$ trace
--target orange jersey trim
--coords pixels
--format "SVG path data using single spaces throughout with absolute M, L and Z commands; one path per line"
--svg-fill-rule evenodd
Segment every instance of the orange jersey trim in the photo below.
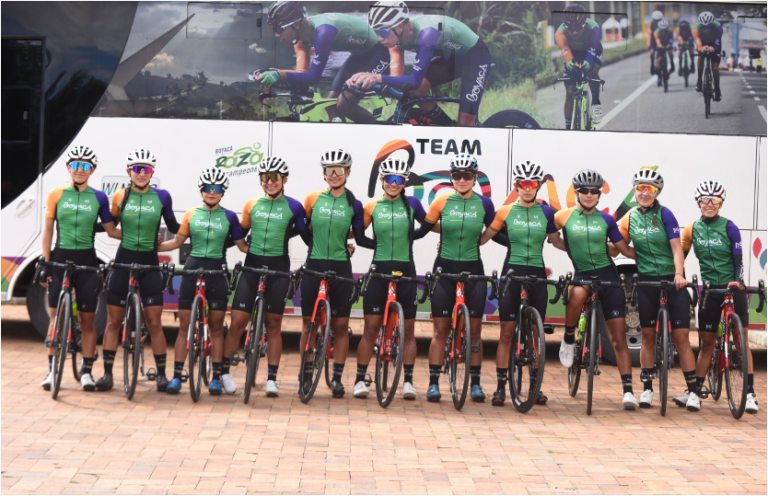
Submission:
M 564 209 L 557 212 L 554 217 L 555 221 L 555 225 L 557 230 L 561 230 L 565 225 L 568 221 L 571 215 L 579 206 L 574 206 L 567 209 Z
M 514 204 L 510 203 L 502 206 L 496 213 L 493 221 L 489 227 L 495 231 L 501 231 L 511 209 Z
M 681 244 L 684 251 L 690 251 L 692 244 L 693 223 L 689 223 L 683 230 L 681 234 Z
M 425 221 L 431 224 L 436 224 L 440 219 L 441 213 L 445 205 L 448 198 L 452 193 L 450 194 L 442 195 L 437 198 L 431 203 L 427 214 L 425 218 Z
M 243 209 L 243 213 L 240 221 L 240 225 L 242 228 L 249 229 L 251 228 L 251 220 L 250 213 L 254 206 L 258 200 L 258 198 L 253 198 L 248 200 L 245 204 Z
M 319 197 L 324 191 L 320 191 L 309 193 L 305 199 L 304 206 L 307 217 L 307 220 L 311 218 L 313 207 L 315 203 Z
M 53 188 L 49 193 L 46 202 L 46 211 L 45 216 L 46 218 L 55 219 L 56 217 L 56 208 L 57 204 L 61 198 L 63 192 L 68 186 Z

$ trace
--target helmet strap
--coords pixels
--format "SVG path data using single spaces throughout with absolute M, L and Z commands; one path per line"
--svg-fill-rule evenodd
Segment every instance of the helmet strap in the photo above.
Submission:
M 132 181 L 131 182 L 131 187 L 141 193 L 146 192 L 149 188 L 150 184 L 148 181 L 145 186 L 141 187 Z
M 386 187 L 384 186 L 382 186 L 383 191 L 385 196 L 388 200 L 393 201 L 400 197 L 400 193 L 394 196 L 391 196 L 387 191 Z
M 282 188 L 274 195 L 267 193 L 267 195 L 270 199 L 274 200 L 281 196 L 283 194 L 284 188 L 280 187 Z
M 345 187 L 346 183 L 346 179 L 341 185 L 337 186 L 331 186 L 329 185 L 332 190 L 337 191 Z

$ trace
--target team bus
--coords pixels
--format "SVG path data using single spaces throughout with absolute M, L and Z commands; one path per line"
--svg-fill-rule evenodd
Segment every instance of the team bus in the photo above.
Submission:
M 685 225 L 699 217 L 693 195 L 696 184 L 706 178 L 721 181 L 729 191 L 725 214 L 741 228 L 748 284 L 754 284 L 766 275 L 766 138 L 758 136 L 711 136 L 633 133 L 583 133 L 547 130 L 288 122 L 249 115 L 255 109 L 235 91 L 258 92 L 246 74 L 263 54 L 259 43 L 246 45 L 247 57 L 238 57 L 242 33 L 223 40 L 206 33 L 206 26 L 236 21 L 217 13 L 204 21 L 206 4 L 178 3 L 18 2 L 5 5 L 2 12 L 3 96 L 2 156 L 2 301 L 25 301 L 35 329 L 44 335 L 48 321 L 44 288 L 31 284 L 35 259 L 40 256 L 46 194 L 53 188 L 67 183 L 66 148 L 74 143 L 89 146 L 98 154 L 99 165 L 89 184 L 110 196 L 128 184 L 124 159 L 137 146 L 151 149 L 158 161 L 153 184 L 170 192 L 177 218 L 200 201 L 195 178 L 204 167 L 221 167 L 232 179 L 222 205 L 239 213 L 247 200 L 262 193 L 255 166 L 266 154 L 284 157 L 292 171 L 285 193 L 298 199 L 324 187 L 318 158 L 330 147 L 341 147 L 351 153 L 354 163 L 348 186 L 363 202 L 382 194 L 377 179 L 378 164 L 388 156 L 402 157 L 414 165 L 407 192 L 419 198 L 425 208 L 450 186 L 448 167 L 451 156 L 464 151 L 476 156 L 481 166 L 477 192 L 491 199 L 496 208 L 516 200 L 510 173 L 512 165 L 527 159 L 542 165 L 547 176 L 538 198 L 558 210 L 575 204 L 571 178 L 580 168 L 596 168 L 607 180 L 598 208 L 620 218 L 633 204 L 631 176 L 641 167 L 656 167 L 668 184 L 659 200 Z M 413 246 L 418 271 L 422 274 L 431 269 L 439 234 L 431 233 Z M 546 271 L 555 276 L 574 270 L 566 254 L 545 245 Z M 481 248 L 487 272 L 502 269 L 505 249 L 490 242 Z M 98 258 L 104 263 L 114 256 L 118 242 L 98 233 L 95 243 Z M 290 241 L 290 255 L 294 269 L 306 259 L 306 248 L 298 237 Z M 365 273 L 373 254 L 360 247 L 352 258 L 355 273 Z M 637 351 L 640 345 L 639 327 L 631 308 L 627 319 L 630 346 Z M 564 322 L 562 307 L 551 305 L 547 320 L 553 325 Z M 186 246 L 165 258 L 182 265 L 189 251 Z M 633 260 L 617 259 L 620 272 L 635 273 Z M 495 300 L 486 304 L 486 320 L 498 320 Z M 751 328 L 765 329 L 765 316 L 752 313 Z M 104 300 L 96 313 L 100 333 L 106 321 Z M 700 272 L 694 256 L 685 260 L 688 275 Z M 189 114 L 192 98 L 210 103 Z M 301 313 L 297 299 L 286 307 L 286 314 Z M 176 295 L 165 298 L 167 311 L 176 310 Z M 243 257 L 235 249 L 228 252 L 230 266 Z M 199 68 L 179 76 L 172 71 L 178 67 Z M 420 318 L 429 318 L 429 304 L 420 308 Z

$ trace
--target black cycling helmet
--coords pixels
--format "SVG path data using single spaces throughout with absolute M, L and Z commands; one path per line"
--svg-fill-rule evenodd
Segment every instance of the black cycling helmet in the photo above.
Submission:
M 570 28 L 581 28 L 585 26 L 587 17 L 585 8 L 578 4 L 571 4 L 565 8 L 563 17 L 565 25 Z
M 267 19 L 268 23 L 278 34 L 288 26 L 300 20 L 306 16 L 306 10 L 302 3 L 297 1 L 279 1 L 272 4 L 268 12 Z
M 682 29 L 686 30 L 690 30 L 690 23 L 686 20 L 681 20 L 678 25 L 678 26 L 682 31 Z

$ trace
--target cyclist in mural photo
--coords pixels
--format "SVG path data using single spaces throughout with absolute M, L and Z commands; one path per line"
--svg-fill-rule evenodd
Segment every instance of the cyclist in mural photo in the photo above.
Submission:
M 723 28 L 721 24 L 715 20 L 714 16 L 710 11 L 705 11 L 698 15 L 698 23 L 692 29 L 692 34 L 697 50 L 699 54 L 711 54 L 712 60 L 712 67 L 715 91 L 714 101 L 721 101 L 720 78 L 719 65 L 721 60 L 720 55 L 722 48 L 721 40 L 723 32 Z M 696 86 L 696 92 L 702 92 L 702 77 L 704 65 L 704 57 L 699 56 L 697 62 L 697 72 L 698 76 Z
M 348 86 L 361 90 L 367 90 L 376 84 L 385 84 L 404 91 L 408 90 L 415 96 L 428 96 L 430 88 L 461 79 L 458 126 L 475 126 L 479 109 L 491 64 L 490 52 L 482 39 L 465 24 L 453 18 L 432 15 L 412 16 L 408 7 L 404 2 L 377 2 L 369 9 L 368 23 L 383 46 L 416 52 L 411 74 L 398 76 L 363 72 L 353 75 L 347 82 Z M 426 124 L 449 126 L 454 124 L 436 102 L 425 102 L 418 105 L 426 114 L 424 118 Z
M 655 55 L 656 51 L 656 42 L 654 34 L 658 26 L 658 22 L 664 18 L 663 12 L 656 10 L 651 15 L 651 19 L 648 24 L 646 39 L 647 39 L 646 46 L 646 50 L 650 50 L 650 60 L 651 64 L 650 71 L 651 75 L 655 75 L 656 73 Z
M 601 35 L 600 26 L 593 20 L 588 18 L 584 7 L 577 4 L 567 6 L 563 14 L 563 22 L 558 28 L 555 35 L 555 40 L 562 53 L 564 64 L 563 78 L 576 78 L 580 70 L 584 69 L 590 79 L 599 79 L 599 71 L 602 64 L 603 48 L 601 42 Z M 589 85 L 591 96 L 591 114 L 593 122 L 597 124 L 601 122 L 603 114 L 600 99 L 600 82 L 589 81 Z M 570 130 L 573 111 L 573 94 L 576 82 L 565 82 L 566 94 L 564 108 L 565 128 Z
M 676 31 L 679 44 L 678 56 L 679 64 L 678 74 L 682 76 L 683 74 L 683 60 L 682 60 L 684 51 L 688 51 L 691 64 L 694 57 L 693 51 L 694 41 L 690 23 L 686 20 L 681 20 L 678 24 Z M 692 67 L 688 68 L 692 71 Z
M 673 54 L 674 50 L 673 44 L 675 34 L 670 28 L 669 22 L 665 19 L 661 19 L 658 23 L 658 27 L 653 34 L 655 40 L 657 57 L 656 63 L 657 65 L 657 86 L 662 86 L 662 53 L 667 52 L 667 62 L 670 66 L 668 74 L 674 73 L 675 67 Z
M 254 80 L 269 87 L 279 82 L 301 87 L 316 85 L 320 81 L 329 59 L 331 52 L 351 52 L 349 57 L 335 75 L 328 98 L 338 98 L 337 105 L 339 112 L 356 122 L 369 122 L 375 120 L 369 112 L 357 105 L 360 97 L 347 92 L 342 93 L 343 86 L 349 77 L 358 72 L 402 74 L 404 65 L 402 55 L 396 47 L 383 47 L 364 19 L 341 13 L 325 13 L 309 17 L 304 5 L 297 1 L 279 1 L 272 4 L 268 12 L 267 21 L 274 31 L 276 38 L 283 44 L 294 48 L 297 61 L 295 70 L 272 69 L 254 73 Z M 310 48 L 315 52 L 310 61 Z

